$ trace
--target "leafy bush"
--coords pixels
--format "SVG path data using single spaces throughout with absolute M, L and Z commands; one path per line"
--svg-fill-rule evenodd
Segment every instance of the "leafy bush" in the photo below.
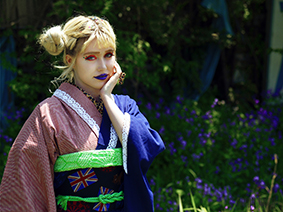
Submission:
M 282 104 L 269 104 L 272 99 L 268 99 L 269 103 L 259 105 L 256 99 L 254 107 L 258 109 L 245 112 L 238 108 L 227 105 L 224 101 L 214 100 L 210 108 L 205 105 L 177 97 L 175 101 L 170 107 L 161 100 L 154 105 L 147 103 L 143 109 L 153 128 L 158 129 L 166 145 L 167 149 L 155 161 L 149 175 L 156 194 L 156 211 L 176 211 L 180 204 L 181 195 L 184 208 L 192 208 L 191 198 L 193 197 L 195 205 L 209 207 L 212 211 L 221 210 L 227 208 L 241 211 L 248 205 L 260 207 L 265 208 L 268 201 L 268 196 L 273 192 L 270 206 L 274 212 L 277 206 L 282 209 L 283 193 L 283 172 L 282 168 L 274 170 L 274 167 L 282 167 L 282 158 L 283 146 L 282 142 L 283 120 Z

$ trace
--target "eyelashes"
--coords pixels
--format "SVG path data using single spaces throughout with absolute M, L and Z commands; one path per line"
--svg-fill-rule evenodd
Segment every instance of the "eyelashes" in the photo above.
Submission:
M 105 56 L 106 58 L 110 58 L 115 55 L 111 52 L 108 53 L 106 53 Z
M 90 55 L 82 57 L 86 60 L 91 61 L 97 60 L 96 59 L 98 58 L 94 55 Z M 111 52 L 109 52 L 105 54 L 104 57 L 106 58 L 110 58 L 114 56 L 115 55 Z
M 93 55 L 89 55 L 89 56 L 82 57 L 86 60 L 92 61 L 96 59 L 97 59 L 97 57 Z

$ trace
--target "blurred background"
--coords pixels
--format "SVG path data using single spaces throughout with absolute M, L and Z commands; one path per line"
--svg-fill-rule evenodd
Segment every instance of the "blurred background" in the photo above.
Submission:
M 187 211 L 205 206 L 205 210 L 253 210 L 252 206 L 267 210 L 279 211 L 283 208 L 282 187 L 282 161 L 280 172 L 275 174 L 274 169 L 280 161 L 283 150 L 282 143 L 282 127 L 283 45 L 283 1 L 277 0 L 150 0 L 68 0 L 0 0 L 0 7 L 0 121 L 0 177 L 2 174 L 10 147 L 24 122 L 35 106 L 44 99 L 52 95 L 49 90 L 53 90 L 50 81 L 61 74 L 52 66 L 61 63 L 62 56 L 51 57 L 38 45 L 37 40 L 43 29 L 64 23 L 68 18 L 81 14 L 105 17 L 114 27 L 118 39 L 117 57 L 122 69 L 127 73 L 125 84 L 116 88 L 115 92 L 129 95 L 136 100 L 154 128 L 158 130 L 163 138 L 167 149 L 154 163 L 152 170 L 148 175 L 156 198 L 156 211 Z M 166 162 L 173 165 L 165 167 Z M 179 166 L 186 167 L 180 171 Z M 165 173 L 168 178 L 161 177 Z

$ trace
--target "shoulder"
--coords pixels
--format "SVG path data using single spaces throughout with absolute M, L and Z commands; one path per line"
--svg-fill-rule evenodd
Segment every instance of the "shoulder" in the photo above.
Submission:
M 41 110 L 46 110 L 48 107 L 49 111 L 51 109 L 55 109 L 56 111 L 56 108 L 61 107 L 61 101 L 57 98 L 54 96 L 52 96 L 48 98 L 39 103 L 37 107 Z
M 42 120 L 49 119 L 52 117 L 54 118 L 60 116 L 64 114 L 63 112 L 65 107 L 63 106 L 61 101 L 57 98 L 54 96 L 50 96 L 52 97 L 47 98 L 38 104 L 33 111 L 31 115 L 34 115 L 38 117 L 41 117 Z

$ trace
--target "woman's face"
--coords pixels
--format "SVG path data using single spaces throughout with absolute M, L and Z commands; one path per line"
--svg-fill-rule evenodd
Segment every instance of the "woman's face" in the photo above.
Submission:
M 113 74 L 114 73 L 115 55 L 115 50 L 111 47 L 99 47 L 96 39 L 92 40 L 83 52 L 79 53 L 76 59 L 74 66 L 74 76 L 75 84 L 81 88 L 94 97 L 99 96 L 101 89 Z

